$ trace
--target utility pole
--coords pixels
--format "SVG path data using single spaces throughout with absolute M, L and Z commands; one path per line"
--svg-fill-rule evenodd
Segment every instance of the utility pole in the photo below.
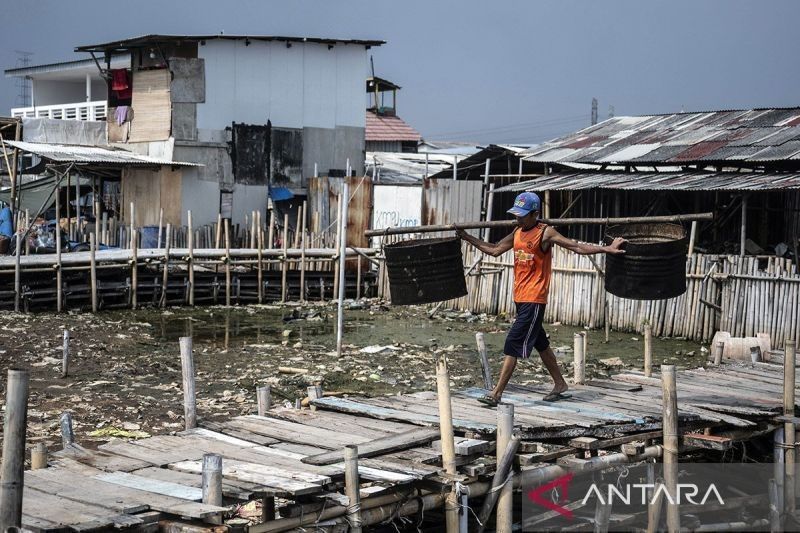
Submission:
M 591 125 L 593 125 L 597 124 L 598 120 L 598 102 L 597 98 L 592 98 L 591 121 Z

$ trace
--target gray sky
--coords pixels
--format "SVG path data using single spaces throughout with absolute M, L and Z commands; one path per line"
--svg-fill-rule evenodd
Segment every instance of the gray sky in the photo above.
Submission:
M 4 69 L 16 66 L 16 50 L 33 51 L 32 62 L 38 64 L 89 57 L 72 52 L 73 47 L 151 33 L 184 34 L 224 33 L 382 39 L 388 44 L 372 50 L 377 74 L 403 86 L 398 98 L 398 113 L 427 138 L 491 142 L 539 142 L 588 125 L 592 97 L 598 97 L 600 120 L 606 117 L 610 104 L 618 115 L 800 105 L 800 72 L 798 68 L 800 3 L 794 0 L 621 0 L 617 1 L 405 0 L 401 2 L 346 0 L 221 1 L 201 0 L 185 1 L 5 0 L 0 63 Z M 7 115 L 16 102 L 15 80 L 3 77 L 0 81 L 0 114 Z

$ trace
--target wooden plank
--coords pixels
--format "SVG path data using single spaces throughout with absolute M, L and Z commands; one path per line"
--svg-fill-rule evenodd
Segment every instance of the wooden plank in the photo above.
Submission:
M 642 389 L 641 385 L 619 383 L 609 380 L 599 379 L 595 378 L 586 382 L 584 386 L 587 387 L 592 387 L 604 389 L 617 390 L 627 392 L 632 392 L 641 391 Z
M 105 471 L 119 471 L 128 472 L 149 466 L 152 464 L 148 461 L 137 460 L 126 456 L 122 456 L 101 450 L 89 450 L 77 444 L 73 443 L 67 447 L 53 453 L 52 455 L 54 459 L 61 458 L 71 458 L 94 468 Z
M 224 423 L 220 423 L 207 421 L 200 421 L 199 424 L 202 428 L 219 433 L 225 434 L 239 439 L 261 445 L 269 445 L 282 442 L 276 439 L 230 426 Z
M 404 412 L 396 409 L 377 407 L 347 399 L 331 397 L 325 397 L 311 401 L 313 405 L 335 411 L 357 414 L 384 420 L 392 420 L 427 426 L 438 426 L 438 417 Z M 497 425 L 484 424 L 461 419 L 454 419 L 454 426 L 460 430 L 476 431 L 483 433 L 494 433 Z
M 150 509 L 180 516 L 187 516 L 193 518 L 206 518 L 227 511 L 229 508 L 213 506 L 108 483 L 91 477 L 80 475 L 74 472 L 51 468 L 26 472 L 26 484 L 32 488 L 78 502 L 98 505 L 129 514 Z
M 370 439 L 379 438 L 388 434 L 403 433 L 412 429 L 417 426 L 404 423 L 360 417 L 350 414 L 331 411 L 315 410 L 317 411 L 280 408 L 274 408 L 269 412 L 269 416 L 302 424 L 337 431 L 343 427 L 347 427 L 352 433 Z
M 22 524 L 26 527 L 47 531 L 65 530 L 85 531 L 116 527 L 129 527 L 139 525 L 143 522 L 134 516 L 124 515 L 110 509 L 95 505 L 73 501 L 28 487 L 24 487 Z
M 323 484 L 306 482 L 277 476 L 264 465 L 234 461 L 223 461 L 223 477 L 235 480 L 260 484 L 274 491 L 276 495 L 296 497 L 301 495 L 312 494 L 323 490 Z M 197 474 L 202 473 L 202 461 L 182 461 L 169 465 L 170 469 Z
M 688 433 L 683 436 L 683 444 L 687 446 L 692 446 L 700 448 L 717 450 L 722 451 L 730 449 L 733 446 L 734 440 L 730 438 L 699 433 Z
M 198 488 L 202 488 L 202 476 L 198 474 L 192 474 L 164 468 L 154 467 L 148 467 L 133 472 L 134 475 L 151 479 L 176 483 L 186 486 Z M 266 491 L 256 484 L 236 481 L 227 479 L 223 479 L 222 485 L 223 497 L 244 501 L 248 501 L 255 498 L 273 495 L 272 491 Z
M 202 489 L 184 485 L 171 481 L 157 480 L 123 472 L 106 472 L 93 476 L 96 479 L 121 486 L 188 500 L 193 501 L 202 501 Z
M 438 429 L 426 428 L 418 428 L 403 434 L 398 434 L 380 438 L 363 443 L 358 444 L 358 457 L 361 458 L 371 457 L 428 443 L 436 439 L 439 435 Z M 337 450 L 303 458 L 302 462 L 307 464 L 324 465 L 343 461 L 342 450 Z

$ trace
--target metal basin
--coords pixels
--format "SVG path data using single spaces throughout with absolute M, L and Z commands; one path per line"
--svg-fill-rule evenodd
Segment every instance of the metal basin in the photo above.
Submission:
M 688 240 L 684 228 L 677 224 L 657 223 L 659 224 L 633 224 L 613 226 L 609 227 L 605 238 L 606 244 L 610 244 L 614 237 L 622 237 L 629 241 L 625 246 L 625 254 L 614 255 L 608 254 L 606 258 L 605 289 L 610 293 L 623 298 L 642 300 L 656 300 L 676 297 L 686 292 L 686 253 Z
M 437 239 L 419 239 L 398 242 L 384 247 L 392 304 L 399 305 L 421 304 L 449 300 L 467 295 L 460 238 L 439 238 Z

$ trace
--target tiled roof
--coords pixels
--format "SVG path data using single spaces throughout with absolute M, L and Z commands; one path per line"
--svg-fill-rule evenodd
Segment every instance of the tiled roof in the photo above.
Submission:
M 576 163 L 650 165 L 727 162 L 744 163 L 800 160 L 800 108 L 781 108 L 670 114 L 633 117 L 629 116 L 615 117 L 580 131 L 537 146 L 523 153 L 526 160 L 548 163 Z
M 421 135 L 399 117 L 395 116 L 380 116 L 372 111 L 367 111 L 365 141 L 420 141 Z

